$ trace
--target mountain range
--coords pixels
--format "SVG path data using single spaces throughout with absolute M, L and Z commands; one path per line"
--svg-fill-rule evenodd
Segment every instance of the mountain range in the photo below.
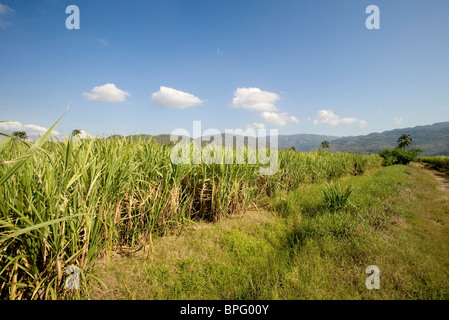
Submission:
M 449 155 L 449 122 L 442 122 L 429 125 L 390 130 L 379 133 L 371 133 L 367 135 L 341 137 L 324 135 L 308 134 L 278 135 L 278 144 L 279 148 L 289 148 L 293 147 L 298 151 L 309 151 L 318 149 L 322 141 L 327 140 L 330 146 L 329 150 L 336 152 L 346 152 L 363 154 L 372 153 L 377 153 L 381 150 L 387 148 L 394 148 L 400 135 L 407 134 L 411 136 L 413 140 L 413 148 L 419 148 L 425 151 L 419 155 L 424 156 Z M 152 140 L 159 143 L 166 144 L 170 143 L 170 134 L 163 134 L 161 135 L 139 135 L 127 136 L 135 139 Z M 118 138 L 124 136 L 114 135 L 109 138 Z M 224 143 L 224 134 L 221 134 L 223 143 Z M 247 139 L 255 139 L 252 136 Z
M 409 134 L 413 140 L 412 148 L 418 148 L 425 151 L 419 156 L 428 156 L 449 155 L 449 122 L 442 122 L 431 125 L 418 126 L 411 128 L 396 129 L 379 133 L 373 133 L 363 136 L 347 137 L 343 137 L 335 140 L 330 143 L 330 149 L 344 152 L 361 153 L 376 153 L 385 148 L 395 148 L 398 137 L 402 134 Z

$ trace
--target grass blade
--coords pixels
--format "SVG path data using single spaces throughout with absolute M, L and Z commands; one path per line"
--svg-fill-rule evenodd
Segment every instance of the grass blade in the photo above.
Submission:
M 25 233 L 54 224 L 60 222 L 65 221 L 69 219 L 85 215 L 87 215 L 90 213 L 80 213 L 82 214 L 77 214 L 56 219 L 48 221 L 33 225 L 29 227 L 21 229 L 5 236 L 1 238 L 0 239 L 0 243 L 4 242 L 5 241 L 10 238 L 13 238 Z
M 46 131 L 45 134 L 40 137 L 30 148 L 25 154 L 24 156 L 31 155 L 32 152 L 41 147 L 51 134 L 51 133 L 62 118 L 68 110 L 68 107 L 67 109 L 61 117 L 53 124 L 51 128 Z M 14 166 L 10 169 L 4 175 L 0 180 L 0 185 L 1 185 L 8 179 L 24 164 L 27 159 L 23 159 L 22 161 L 16 162 Z

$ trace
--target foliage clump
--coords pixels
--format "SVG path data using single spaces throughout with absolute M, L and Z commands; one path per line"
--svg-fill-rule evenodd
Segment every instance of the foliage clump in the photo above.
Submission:
M 392 149 L 385 149 L 378 153 L 383 159 L 383 165 L 386 166 L 396 164 L 407 164 L 412 161 L 416 160 L 417 155 L 424 151 L 421 149 L 415 149 L 407 150 L 400 148 L 396 148 Z
M 385 149 L 379 152 L 379 154 L 383 159 L 383 165 L 386 166 L 397 164 L 407 164 L 412 161 L 416 161 L 416 159 L 419 153 L 423 152 L 423 149 L 413 149 L 407 150 L 404 148 L 409 147 L 413 144 L 413 140 L 410 136 L 406 134 L 402 134 L 397 141 L 397 146 L 393 149 Z
M 351 185 L 344 189 L 338 184 L 331 183 L 323 190 L 324 200 L 327 208 L 330 212 L 334 213 L 341 210 L 345 208 L 348 202 L 349 197 L 352 192 Z

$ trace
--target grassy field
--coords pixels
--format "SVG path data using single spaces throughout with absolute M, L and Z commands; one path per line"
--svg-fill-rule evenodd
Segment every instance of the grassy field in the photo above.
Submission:
M 279 155 L 279 169 L 276 175 L 259 176 L 259 165 L 222 165 L 218 164 L 174 165 L 170 160 L 170 149 L 163 145 L 128 139 L 86 139 L 75 141 L 71 139 L 63 142 L 46 142 L 44 137 L 31 145 L 7 138 L 0 141 L 0 278 L 0 299 L 58 299 L 85 298 L 91 281 L 102 280 L 91 271 L 99 256 L 110 258 L 116 252 L 131 251 L 173 234 L 179 234 L 193 223 L 216 222 L 235 214 L 242 213 L 250 206 L 276 202 L 284 196 L 290 197 L 305 186 L 318 184 L 349 176 L 358 176 L 380 167 L 381 159 L 377 155 L 367 156 L 339 153 L 282 151 Z M 66 271 L 73 264 L 81 270 L 81 290 L 65 290 Z M 231 233 L 225 240 L 232 249 L 234 241 L 246 241 L 250 251 L 254 243 Z M 291 203 L 279 202 L 278 206 L 288 209 Z
M 92 139 L 36 144 L 32 146 L 13 140 L 0 142 L 0 211 L 0 298 L 5 299 L 372 299 L 449 299 L 449 273 L 449 199 L 431 174 L 417 165 L 381 167 L 381 158 L 376 155 L 368 156 L 340 153 L 283 151 L 279 153 L 279 171 L 273 176 L 259 176 L 259 165 L 219 165 L 215 164 L 175 165 L 170 162 L 170 148 L 163 145 L 128 139 Z M 381 290 L 367 290 L 365 268 L 370 265 L 377 265 L 381 272 Z M 81 270 L 80 290 L 65 290 L 66 270 L 72 264 Z
M 430 173 L 411 163 L 407 166 L 399 165 L 373 170 L 363 175 L 342 177 L 337 183 L 343 190 L 350 186 L 353 190 L 345 207 L 336 212 L 330 211 L 325 202 L 323 191 L 330 187 L 324 182 L 305 184 L 291 192 L 280 192 L 262 208 L 253 208 L 244 214 L 237 215 L 213 224 L 199 222 L 182 234 L 163 237 L 154 240 L 153 247 L 130 256 L 118 254 L 111 259 L 100 259 L 94 269 L 94 273 L 103 279 L 106 287 L 94 285 L 90 288 L 92 299 L 449 299 L 449 200 Z M 376 264 L 380 270 L 380 290 L 368 290 L 365 285 L 365 267 Z

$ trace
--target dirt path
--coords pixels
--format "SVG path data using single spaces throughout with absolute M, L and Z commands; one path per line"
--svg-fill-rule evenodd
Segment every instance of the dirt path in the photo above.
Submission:
M 435 179 L 438 183 L 441 190 L 445 192 L 446 196 L 444 197 L 449 200 L 449 175 L 430 168 L 424 164 L 420 163 L 414 163 L 414 165 L 428 172 L 432 175 L 433 175 Z

